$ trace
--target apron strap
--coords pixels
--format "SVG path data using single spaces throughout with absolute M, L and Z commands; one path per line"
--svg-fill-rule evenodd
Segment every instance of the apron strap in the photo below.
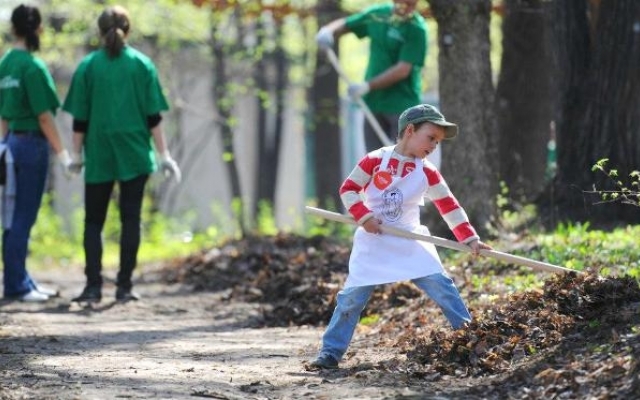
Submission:
M 393 153 L 393 147 L 389 148 L 391 149 L 386 148 L 382 150 L 382 160 L 379 169 L 379 171 L 386 171 L 389 162 Z
M 423 160 L 419 158 L 415 158 L 414 162 L 416 166 L 414 171 L 412 172 L 417 173 L 419 173 L 424 175 L 424 170 L 423 172 L 424 165 Z M 422 196 L 419 203 L 420 207 L 425 205 L 425 201 L 424 196 Z M 425 175 L 424 179 L 427 180 L 427 186 L 428 184 L 428 180 Z

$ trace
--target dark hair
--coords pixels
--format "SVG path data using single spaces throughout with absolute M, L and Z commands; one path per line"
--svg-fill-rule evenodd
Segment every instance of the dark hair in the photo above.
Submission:
M 425 120 L 426 121 L 421 121 L 413 123 L 409 123 L 414 126 L 414 130 L 416 131 L 423 125 L 430 122 Z M 397 138 L 401 140 L 404 135 L 404 131 L 406 130 L 406 126 L 404 130 L 403 128 L 403 131 L 399 132 Z M 407 126 L 409 125 L 408 123 Z
M 15 35 L 22 38 L 25 38 L 27 49 L 30 51 L 37 51 L 40 47 L 40 40 L 37 31 L 42 22 L 41 15 L 38 8 L 21 4 L 12 11 L 11 21 Z
M 128 13 L 124 7 L 116 5 L 111 7 L 106 8 L 98 18 L 98 27 L 101 35 L 104 41 L 104 45 L 110 57 L 117 57 L 120 53 L 125 44 L 125 38 L 129 31 L 130 27 L 130 21 Z

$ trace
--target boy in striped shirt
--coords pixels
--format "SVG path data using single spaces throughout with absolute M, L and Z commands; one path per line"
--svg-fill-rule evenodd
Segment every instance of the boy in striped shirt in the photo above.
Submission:
M 410 280 L 430 297 L 441 308 L 453 329 L 459 329 L 472 319 L 453 281 L 445 272 L 434 245 L 426 242 L 382 234 L 381 224 L 419 234 L 429 235 L 428 228 L 420 224 L 420 208 L 426 198 L 433 202 L 459 242 L 469 245 L 475 256 L 482 249 L 492 248 L 480 241 L 464 210 L 450 190 L 440 173 L 426 158 L 442 140 L 455 137 L 459 128 L 447 120 L 434 106 L 422 104 L 408 109 L 401 114 L 398 124 L 399 139 L 397 144 L 372 151 L 361 160 L 340 187 L 340 195 L 344 205 L 360 226 L 356 229 L 349 264 L 349 273 L 344 288 L 337 294 L 337 304 L 330 322 L 323 336 L 321 349 L 317 358 L 309 366 L 315 369 L 331 369 L 337 367 L 350 342 L 362 312 L 375 287 L 381 284 Z

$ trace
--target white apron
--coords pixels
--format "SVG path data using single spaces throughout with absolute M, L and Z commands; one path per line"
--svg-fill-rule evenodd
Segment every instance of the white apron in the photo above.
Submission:
M 344 287 L 374 285 L 409 280 L 437 273 L 445 272 L 434 245 L 429 243 L 385 234 L 378 235 L 369 233 L 359 226 L 355 232 L 349 264 L 349 273 Z M 416 169 L 403 177 L 393 176 L 392 184 L 381 190 L 371 183 L 365 191 L 365 204 L 384 225 L 421 234 L 429 234 L 428 228 L 420 224 L 420 205 L 424 204 L 423 195 L 428 186 L 427 179 L 423 171 L 422 159 L 415 159 Z M 394 146 L 383 148 L 383 157 L 378 171 L 386 171 Z

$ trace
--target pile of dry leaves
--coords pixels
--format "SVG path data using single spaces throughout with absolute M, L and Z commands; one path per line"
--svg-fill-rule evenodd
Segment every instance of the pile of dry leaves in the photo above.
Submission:
M 399 372 L 410 378 L 431 381 L 446 377 L 486 377 L 484 384 L 469 389 L 467 395 L 491 398 L 496 395 L 520 398 L 580 398 L 582 393 L 597 397 L 626 398 L 631 394 L 640 392 L 640 366 L 637 360 L 640 355 L 640 287 L 633 277 L 602 278 L 593 273 L 557 275 L 548 279 L 541 290 L 501 296 L 490 303 L 474 303 L 463 284 L 460 290 L 469 302 L 474 319 L 465 329 L 450 330 L 441 314 L 425 296 L 411 285 L 404 283 L 382 286 L 374 294 L 365 313 L 378 318 L 371 330 L 378 338 L 380 345 L 397 346 L 400 354 L 406 354 L 406 360 L 373 367 L 382 370 Z M 228 290 L 227 300 L 259 302 L 264 305 L 264 326 L 325 325 L 331 316 L 334 298 L 346 277 L 350 244 L 324 237 L 304 237 L 282 234 L 274 237 L 248 237 L 176 262 L 166 270 L 167 280 L 192 284 L 195 290 Z
M 308 238 L 292 235 L 281 234 L 271 237 L 249 236 L 242 240 L 231 241 L 218 248 L 194 255 L 182 260 L 176 260 L 167 268 L 166 277 L 169 282 L 182 282 L 192 285 L 195 290 L 230 290 L 227 297 L 228 301 L 244 301 L 264 303 L 264 326 L 317 325 L 325 324 L 331 316 L 334 297 L 346 277 L 350 248 L 342 242 L 319 236 Z

